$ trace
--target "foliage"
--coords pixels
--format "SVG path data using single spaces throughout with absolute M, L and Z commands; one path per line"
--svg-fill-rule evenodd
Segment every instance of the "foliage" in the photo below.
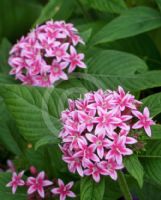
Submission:
M 58 146 L 59 142 L 58 135 L 61 129 L 60 116 L 61 111 L 67 107 L 67 98 L 76 98 L 88 91 L 95 90 L 99 88 L 108 89 L 115 89 L 120 85 L 134 94 L 143 102 L 143 107 L 148 107 L 157 124 L 152 127 L 152 136 L 150 139 L 145 136 L 141 138 L 144 144 L 144 149 L 141 151 L 138 150 L 136 154 L 124 160 L 125 168 L 125 176 L 130 192 L 142 200 L 155 198 L 160 200 L 161 174 L 161 125 L 161 94 L 160 90 L 161 86 L 161 51 L 160 44 L 161 38 L 160 34 L 161 28 L 161 1 L 131 0 L 53 0 L 48 1 L 28 0 L 29 1 L 21 0 L 1 0 L 0 15 L 0 100 L 1 104 L 0 109 L 0 144 L 2 148 L 9 153 L 6 158 L 0 157 L 0 160 L 4 165 L 8 157 L 13 159 L 17 169 L 27 169 L 30 165 L 34 165 L 40 170 L 46 170 L 50 177 L 61 177 L 66 181 L 74 180 L 77 183 L 74 189 L 78 199 L 84 200 L 88 199 L 99 200 L 117 200 L 123 196 L 119 188 L 118 183 L 111 180 L 107 177 L 103 178 L 100 183 L 96 184 L 89 178 L 81 178 L 75 175 L 69 173 L 66 166 L 61 159 L 61 153 Z M 80 46 L 79 51 L 84 53 L 87 66 L 87 70 L 80 70 L 70 75 L 69 81 L 62 81 L 53 88 L 43 88 L 23 86 L 8 74 L 10 68 L 7 62 L 10 48 L 22 35 L 26 33 L 37 24 L 40 24 L 51 18 L 55 20 L 64 20 L 74 23 L 87 45 Z M 26 200 L 25 191 L 19 190 L 16 196 L 12 195 L 9 189 L 5 187 L 6 183 L 10 181 L 10 175 L 4 172 L 0 174 L 0 198 L 10 200 Z

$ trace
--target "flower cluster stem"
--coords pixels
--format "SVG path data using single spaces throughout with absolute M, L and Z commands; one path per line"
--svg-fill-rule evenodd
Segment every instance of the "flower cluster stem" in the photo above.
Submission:
M 132 200 L 132 197 L 127 183 L 124 175 L 122 171 L 118 171 L 118 182 L 121 190 L 124 196 L 125 200 Z

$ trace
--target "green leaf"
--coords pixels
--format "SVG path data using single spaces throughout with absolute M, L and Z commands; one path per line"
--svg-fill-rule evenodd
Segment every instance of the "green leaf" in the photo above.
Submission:
M 150 141 L 146 147 L 146 153 L 143 155 L 138 156 L 141 158 L 142 164 L 143 165 L 146 177 L 153 182 L 155 182 L 157 184 L 161 185 L 161 175 L 160 171 L 161 167 L 161 141 L 160 140 L 156 141 Z
M 74 1 L 74 0 L 67 1 L 65 0 L 50 0 L 45 6 L 42 10 L 40 15 L 37 20 L 36 19 L 35 25 L 38 24 L 40 24 L 46 21 L 47 20 L 49 20 L 53 18 L 56 19 L 60 19 L 58 20 L 62 19 L 64 20 L 66 19 L 71 15 L 73 11 L 75 6 Z
M 124 159 L 124 164 L 127 170 L 137 181 L 140 187 L 144 186 L 143 185 L 143 179 L 144 171 L 142 166 L 136 155 L 131 155 L 133 156 L 130 156 Z
M 154 117 L 160 113 L 161 113 L 161 92 L 159 93 L 157 93 L 149 96 L 143 99 L 142 100 L 144 108 L 146 106 L 149 108 L 151 116 Z
M 113 20 L 102 28 L 93 38 L 91 42 L 93 44 L 97 44 L 114 41 L 115 40 L 132 36 L 155 29 L 161 26 L 161 14 L 155 10 L 151 8 L 145 7 L 137 7 L 126 11 L 120 16 Z
M 161 0 L 155 0 L 160 10 L 161 12 Z
M 97 183 L 90 177 L 85 177 L 81 179 L 80 192 L 80 200 L 102 200 L 103 198 L 105 187 L 105 182 L 104 178 L 101 178 L 101 181 L 98 183 Z
M 59 132 L 60 125 L 60 121 L 57 117 L 59 116 L 59 110 L 64 109 L 63 104 L 59 99 L 60 93 L 55 90 L 49 89 L 38 88 L 21 86 L 17 85 L 8 85 L 0 87 L 1 94 L 4 98 L 4 100 L 15 121 L 18 128 L 23 137 L 28 141 L 36 141 L 40 139 L 45 136 L 53 134 L 56 136 Z
M 4 37 L 11 39 L 13 41 L 17 40 L 20 37 L 27 32 L 28 32 L 31 27 L 31 25 L 36 19 L 39 15 L 40 11 L 41 11 L 42 7 L 40 3 L 36 3 L 29 1 L 31 2 L 24 0 L 1 0 L 0 13 L 0 39 Z
M 0 48 L 0 56 L 1 54 L 0 59 L 0 72 L 3 73 L 8 74 L 10 70 L 11 67 L 9 66 L 8 61 L 9 51 L 11 47 L 11 46 L 10 42 L 6 39 L 5 38 L 1 41 Z
M 95 56 L 90 57 L 87 61 L 87 66 L 88 66 L 87 70 L 89 74 L 93 74 L 112 75 L 122 75 L 122 76 L 135 74 L 135 73 L 139 71 L 143 72 L 147 70 L 147 66 L 145 62 L 141 59 L 131 54 L 113 50 L 105 50 L 103 51 L 99 51 L 95 53 Z
M 93 74 L 86 74 L 80 75 L 80 79 L 81 78 L 83 83 L 88 90 L 95 90 L 99 88 L 108 89 L 116 89 L 118 86 L 119 85 L 123 87 L 128 91 L 135 92 L 151 88 L 160 87 L 161 85 L 161 78 L 160 80 L 161 75 L 161 71 L 157 70 L 159 71 L 150 71 L 142 74 L 132 75 L 123 75 L 125 76 L 115 74 L 117 75 Z
M 122 0 L 100 0 L 102 1 L 94 0 L 81 0 L 81 2 L 90 7 L 96 9 L 100 11 L 105 11 L 113 13 L 120 13 L 124 11 L 127 7 L 124 1 Z
M 11 174 L 9 173 L 0 173 L 0 199 L 9 200 L 26 200 L 27 198 L 26 191 L 24 189 L 20 188 L 18 188 L 16 194 L 14 195 L 13 196 L 11 188 L 7 188 L 6 185 L 7 183 L 11 181 Z
M 58 138 L 53 135 L 50 135 L 46 136 L 42 138 L 38 141 L 36 142 L 35 146 L 35 150 L 36 150 L 42 146 L 49 144 L 59 144 L 60 142 Z

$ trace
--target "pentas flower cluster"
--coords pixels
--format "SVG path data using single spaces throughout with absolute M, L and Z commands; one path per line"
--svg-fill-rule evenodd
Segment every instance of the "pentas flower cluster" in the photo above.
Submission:
M 74 183 L 73 182 L 69 182 L 69 183 L 65 185 L 63 181 L 60 179 L 59 178 L 56 182 L 58 185 L 58 187 L 55 187 L 55 181 L 53 182 L 49 180 L 48 179 L 46 176 L 44 171 L 41 172 L 36 175 L 35 173 L 34 177 L 32 176 L 27 178 L 27 181 L 23 180 L 24 171 L 23 171 L 19 173 L 13 172 L 12 176 L 12 180 L 6 185 L 8 187 L 12 187 L 12 193 L 15 194 L 18 187 L 20 187 L 24 186 L 28 188 L 27 191 L 28 196 L 29 194 L 29 200 L 40 199 L 47 198 L 47 199 L 53 196 L 55 197 L 57 196 L 61 197 L 58 199 L 63 200 L 64 200 L 68 197 L 70 197 L 72 198 L 77 196 L 71 191 L 71 189 Z
M 69 100 L 69 108 L 62 112 L 61 118 L 63 126 L 60 136 L 62 140 L 62 146 L 60 146 L 63 153 L 63 159 L 68 165 L 69 171 L 73 173 L 77 172 L 81 176 L 92 176 L 95 181 L 99 183 L 101 175 L 106 175 L 115 180 L 117 179 L 117 170 L 123 169 L 123 157 L 129 155 L 133 154 L 132 145 L 138 142 L 134 136 L 134 134 L 140 130 L 144 129 L 148 136 L 151 136 L 151 131 L 150 126 L 154 124 L 153 120 L 149 116 L 149 112 L 148 108 L 144 108 L 143 114 L 138 109 L 141 104 L 141 102 L 135 99 L 135 97 L 129 93 L 127 93 L 119 86 L 117 91 L 109 91 L 111 90 L 104 91 L 100 89 L 98 91 L 85 94 L 84 99 Z
M 42 25 L 37 27 L 29 33 L 26 37 L 22 37 L 13 47 L 10 52 L 9 64 L 12 66 L 12 70 L 10 72 L 11 75 L 15 75 L 16 79 L 19 79 L 24 84 L 37 86 L 44 87 L 49 87 L 53 85 L 57 81 L 61 79 L 66 80 L 68 79 L 67 73 L 73 72 L 77 67 L 83 68 L 87 67 L 86 66 L 83 61 L 85 55 L 77 52 L 75 47 L 80 43 L 84 44 L 83 40 L 80 37 L 76 28 L 70 23 L 66 23 L 63 21 L 56 21 L 54 22 L 51 20 Z

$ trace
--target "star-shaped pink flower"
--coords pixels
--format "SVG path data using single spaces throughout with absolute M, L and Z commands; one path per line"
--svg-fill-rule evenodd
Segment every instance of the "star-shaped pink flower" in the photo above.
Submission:
M 36 178 L 32 177 L 28 177 L 27 182 L 27 186 L 28 184 L 29 188 L 27 192 L 29 195 L 37 191 L 40 196 L 40 197 L 44 198 L 45 196 L 44 187 L 49 186 L 53 184 L 51 181 L 47 180 L 45 180 L 45 174 L 43 171 L 39 173 Z
M 18 186 L 24 186 L 25 184 L 24 180 L 22 180 L 23 174 L 24 176 L 24 171 L 23 171 L 18 174 L 15 172 L 13 172 L 12 179 L 6 186 L 7 187 L 12 187 L 12 192 L 14 195 L 16 191 Z
M 139 120 L 139 121 L 135 123 L 132 127 L 134 129 L 139 129 L 143 127 L 145 131 L 150 138 L 151 134 L 151 130 L 150 126 L 154 125 L 155 124 L 153 120 L 150 118 L 149 110 L 146 106 L 143 111 L 143 114 L 140 112 L 136 110 L 132 111 L 133 115 L 137 117 Z
M 56 195 L 60 195 L 60 200 L 64 200 L 68 197 L 69 197 L 73 198 L 77 196 L 71 191 L 71 189 L 74 183 L 73 182 L 69 182 L 69 183 L 65 185 L 63 181 L 60 179 L 58 179 L 58 183 L 59 187 L 57 188 L 53 188 L 51 191 L 52 193 Z

